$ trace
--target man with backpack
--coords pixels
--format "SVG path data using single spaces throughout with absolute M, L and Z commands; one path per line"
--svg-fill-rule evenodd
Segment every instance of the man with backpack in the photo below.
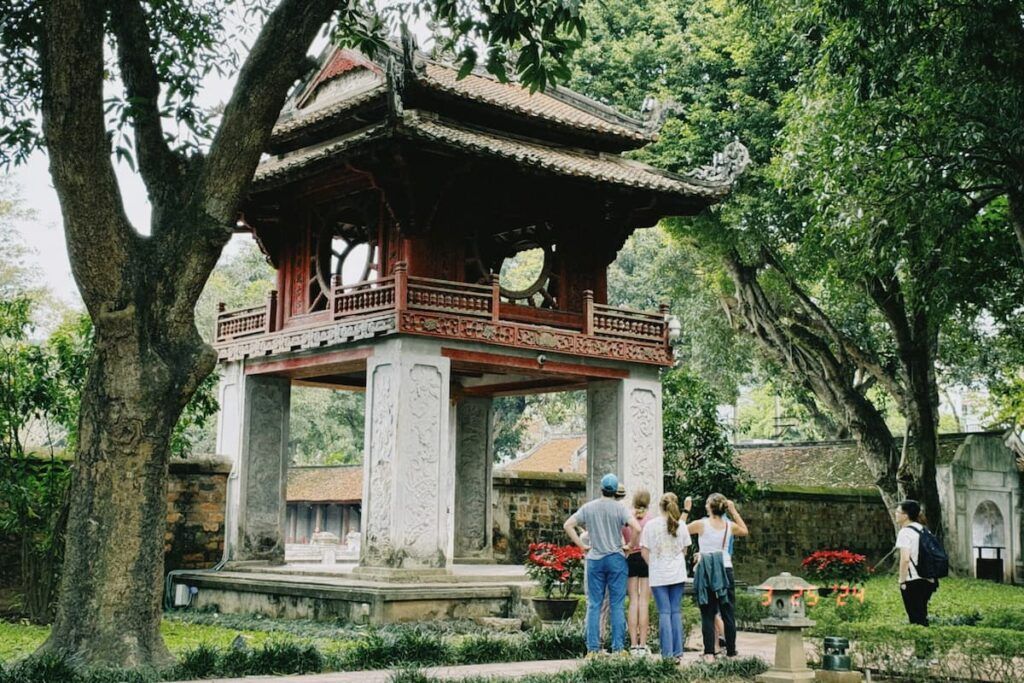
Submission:
M 926 520 L 917 501 L 905 500 L 898 505 L 895 511 L 896 521 L 900 527 L 895 546 L 900 550 L 899 573 L 899 584 L 903 601 L 910 623 L 928 627 L 928 602 L 938 587 L 938 579 L 948 575 L 948 558 L 938 538 L 925 527 Z

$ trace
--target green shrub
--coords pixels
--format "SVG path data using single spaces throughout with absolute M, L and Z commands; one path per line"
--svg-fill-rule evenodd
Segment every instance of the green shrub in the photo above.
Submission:
M 320 652 L 313 645 L 302 645 L 286 641 L 266 643 L 260 648 L 250 653 L 246 675 L 294 674 L 317 673 L 323 670 L 324 659 Z
M 349 670 L 390 668 L 395 665 L 428 666 L 447 664 L 454 661 L 453 647 L 439 634 L 420 627 L 398 627 L 389 630 L 371 631 L 359 641 L 344 657 L 345 669 Z
M 38 656 L 30 656 L 11 666 L 3 672 L 2 683 L 52 683 L 58 681 L 65 683 L 80 683 L 81 679 L 77 667 L 71 658 L 59 653 L 46 653 Z
M 175 678 L 186 680 L 208 678 L 218 674 L 218 669 L 220 657 L 217 649 L 207 645 L 202 644 L 197 647 L 183 653 L 175 669 Z
M 389 683 L 430 683 L 436 679 L 432 679 L 413 667 L 412 669 L 403 669 L 392 674 L 389 679 Z
M 651 681 L 664 680 L 675 675 L 679 671 L 674 662 L 658 658 L 610 658 L 589 660 L 582 665 L 576 672 L 577 677 L 589 683 L 644 683 Z
M 744 592 L 737 592 L 736 596 L 735 615 L 737 625 L 747 628 L 760 628 L 760 620 L 768 616 L 768 610 L 767 606 L 762 605 L 763 595 Z
M 454 663 L 459 664 L 469 664 L 520 661 L 527 658 L 527 652 L 522 638 L 511 638 L 498 636 L 486 634 L 469 636 L 460 641 L 454 648 Z
M 1000 608 L 986 611 L 984 615 L 980 617 L 980 625 L 985 627 L 1012 630 L 1020 632 L 1024 632 L 1024 609 L 1016 608 Z
M 527 639 L 527 650 L 530 654 L 530 658 L 539 660 L 548 659 L 567 659 L 580 657 L 586 654 L 586 647 L 582 629 L 566 624 L 561 626 L 535 629 L 530 632 Z
M 231 648 L 221 654 L 219 665 L 219 675 L 227 677 L 241 677 L 247 675 L 249 670 L 249 652 L 244 649 L 237 649 Z

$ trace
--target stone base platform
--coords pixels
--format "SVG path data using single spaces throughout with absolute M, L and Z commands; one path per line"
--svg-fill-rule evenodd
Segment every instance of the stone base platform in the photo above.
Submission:
M 414 571 L 388 576 L 357 572 L 355 564 L 319 565 L 268 565 L 261 563 L 234 563 L 219 572 L 187 571 L 175 575 L 174 583 L 197 588 L 189 609 L 211 609 L 224 613 L 252 613 L 277 618 L 314 619 L 336 619 L 376 625 L 399 622 L 482 617 L 510 617 L 524 597 L 531 594 L 535 585 L 528 579 L 521 565 L 455 565 L 447 572 L 418 577 Z

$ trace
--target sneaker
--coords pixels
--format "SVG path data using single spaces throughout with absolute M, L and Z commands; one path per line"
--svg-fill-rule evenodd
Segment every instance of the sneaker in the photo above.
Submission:
M 585 660 L 593 660 L 597 659 L 601 656 L 601 652 L 597 651 L 588 651 L 585 657 Z
M 646 657 L 650 655 L 649 649 L 645 646 L 640 646 L 637 648 L 638 656 L 642 657 Z
M 630 658 L 630 652 L 625 649 L 622 649 L 611 653 L 611 658 Z
M 634 657 L 639 657 L 640 655 L 640 648 L 637 646 L 632 646 L 629 650 L 629 654 Z

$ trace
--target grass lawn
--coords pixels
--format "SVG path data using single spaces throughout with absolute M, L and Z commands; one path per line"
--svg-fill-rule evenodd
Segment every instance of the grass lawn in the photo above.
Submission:
M 250 648 L 256 648 L 267 642 L 277 640 L 296 640 L 317 644 L 323 652 L 336 651 L 342 645 L 334 644 L 333 649 L 328 647 L 328 643 L 316 642 L 316 639 L 291 637 L 278 633 L 260 630 L 243 630 L 212 625 L 184 623 L 169 619 L 164 619 L 161 624 L 161 630 L 166 644 L 173 653 L 178 654 L 202 645 L 223 648 L 227 648 L 238 635 L 242 635 Z M 50 631 L 49 627 L 22 623 L 15 623 L 0 621 L 0 661 L 12 661 L 30 654 L 43 643 Z
M 1024 587 L 994 583 L 975 579 L 952 577 L 940 580 L 940 587 L 930 600 L 929 613 L 938 624 L 967 623 L 977 616 L 977 625 L 1004 628 L 1013 621 L 1013 614 L 1019 618 L 1020 628 L 1010 630 L 1024 630 Z M 834 617 L 842 621 L 870 621 L 873 625 L 898 626 L 906 624 L 907 620 L 898 585 L 893 575 L 873 577 L 865 585 L 863 606 L 855 598 L 847 598 L 848 607 L 837 607 L 835 597 L 822 598 L 819 604 L 809 610 L 811 618 L 829 620 Z M 993 622 L 993 615 L 1001 616 L 999 623 Z

